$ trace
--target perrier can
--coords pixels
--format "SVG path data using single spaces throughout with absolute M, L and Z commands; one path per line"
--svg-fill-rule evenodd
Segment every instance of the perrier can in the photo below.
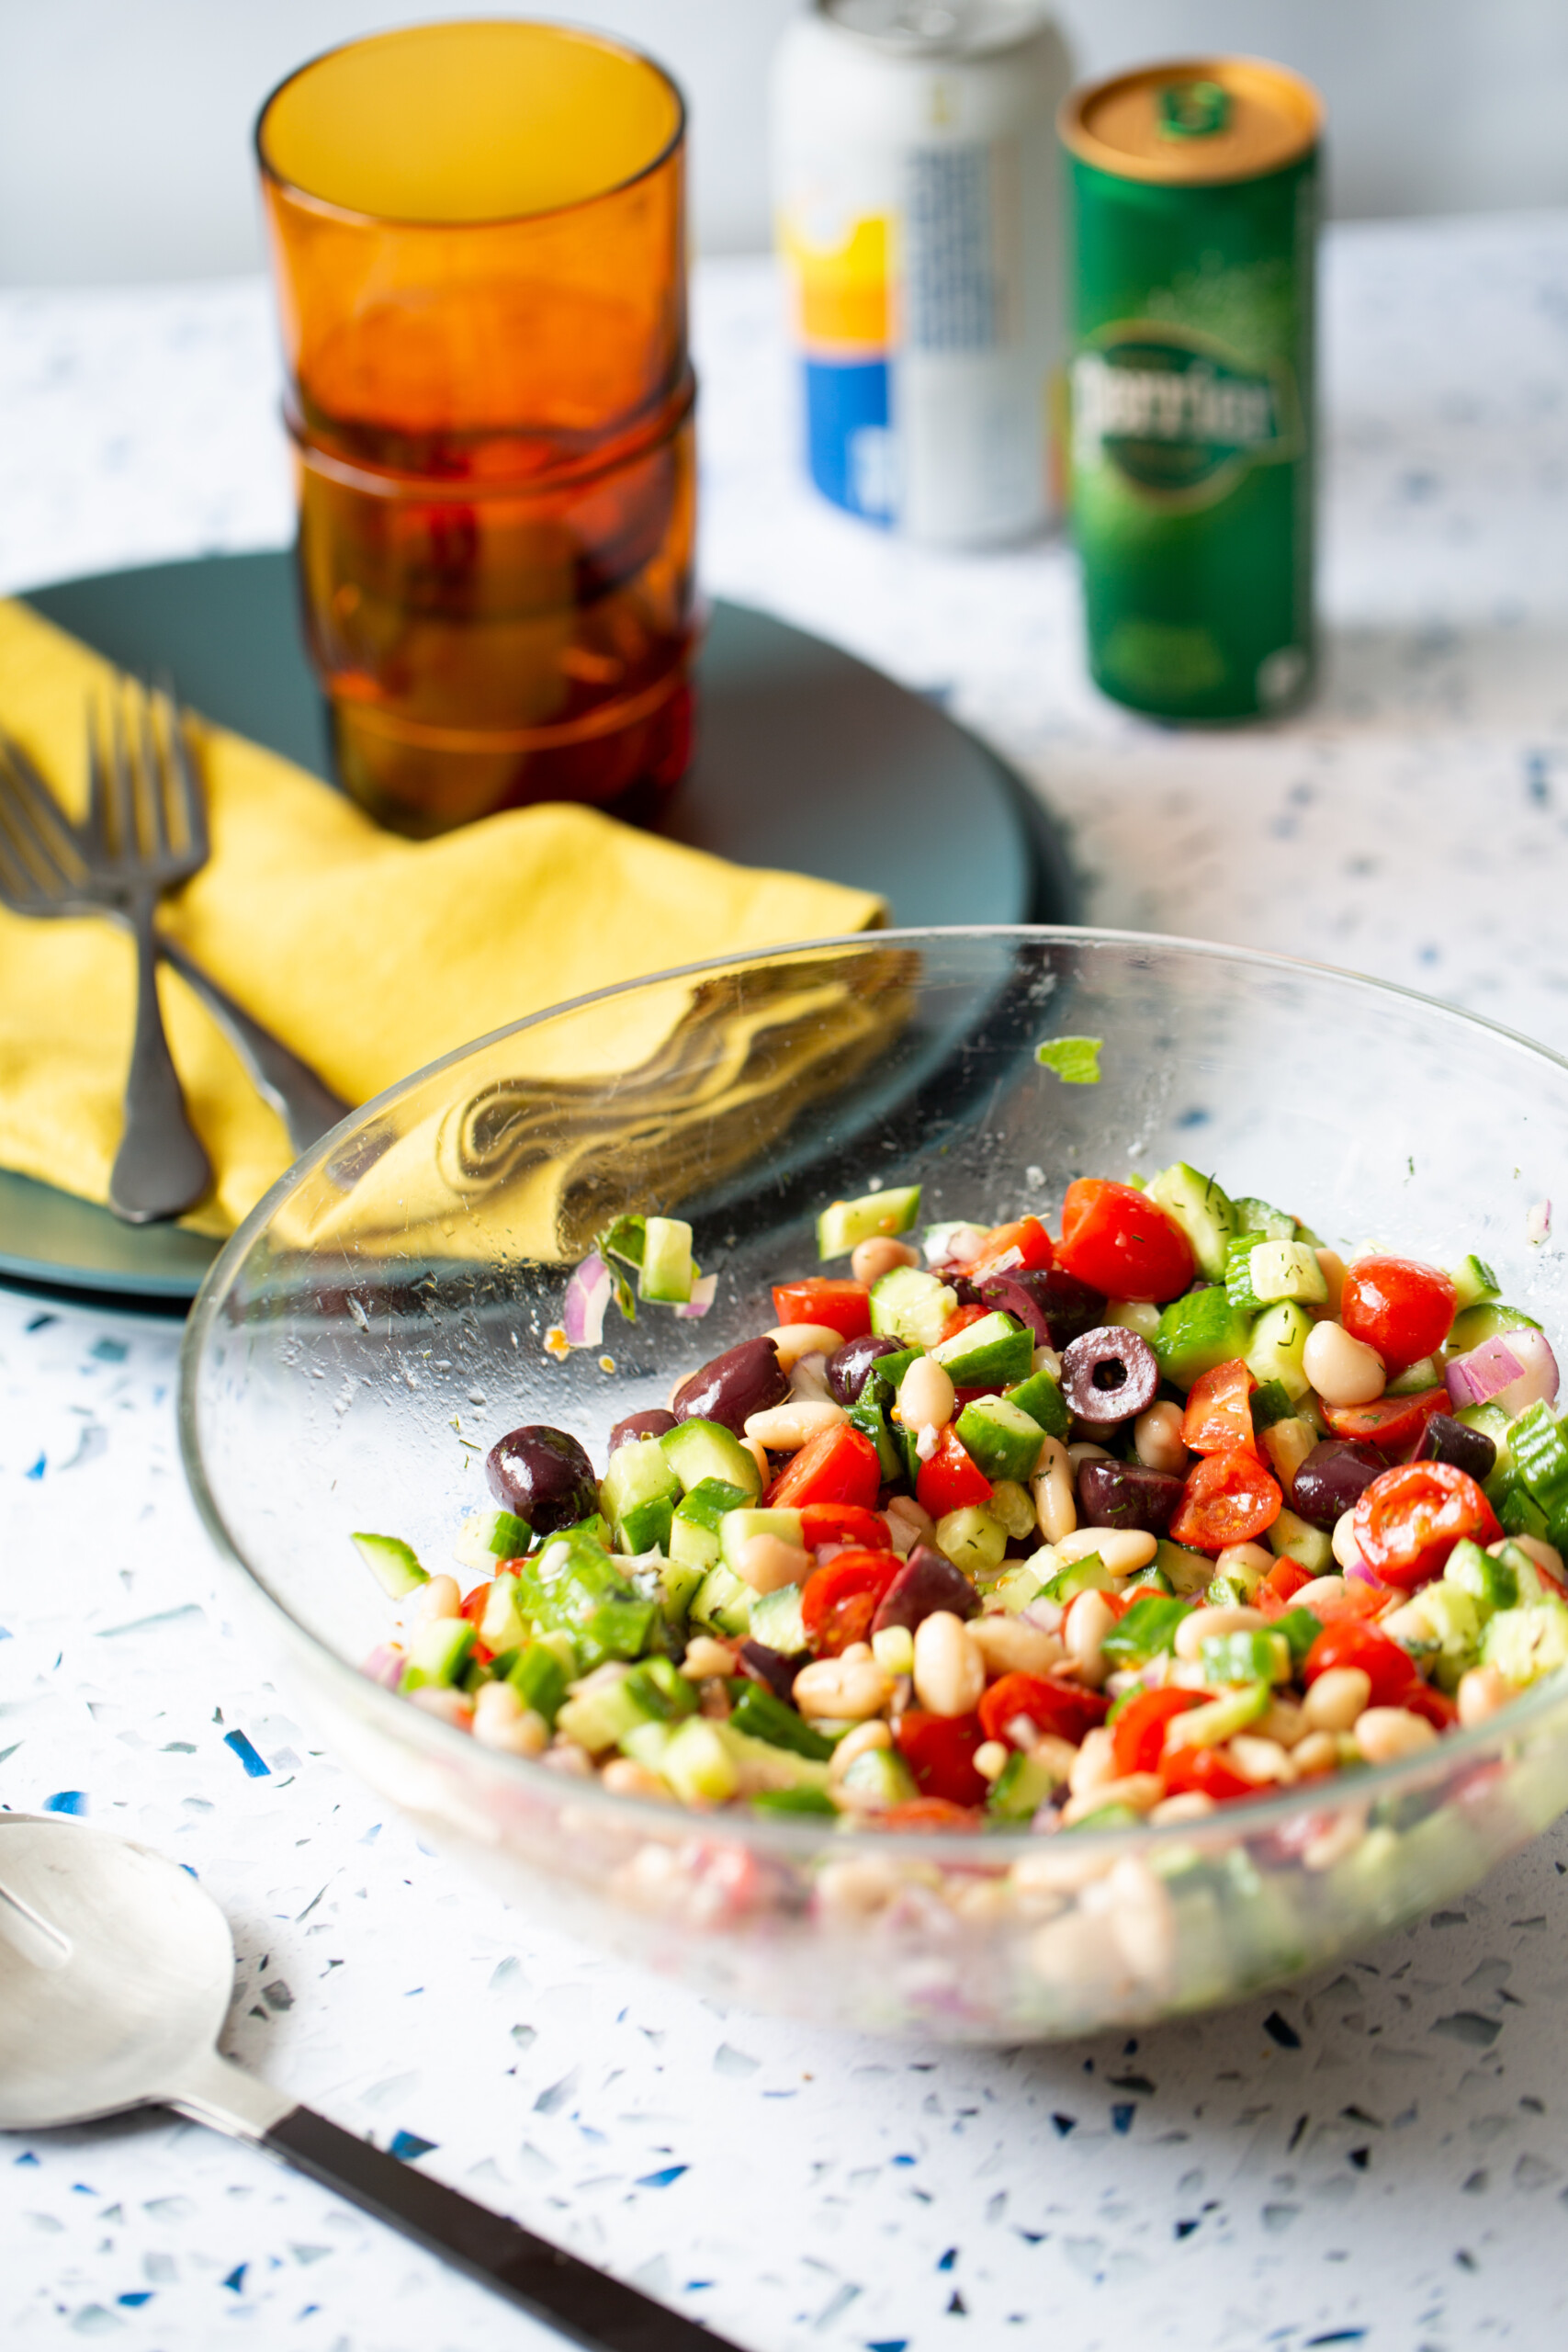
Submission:
M 1201 59 L 1138 69 L 1077 90 L 1065 102 L 1059 124 L 1068 156 L 1073 294 L 1070 475 L 1074 531 L 1082 560 L 1090 665 L 1098 685 L 1121 702 L 1169 719 L 1211 723 L 1278 712 L 1304 692 L 1313 665 L 1314 314 L 1320 101 L 1308 85 L 1283 69 L 1253 60 Z

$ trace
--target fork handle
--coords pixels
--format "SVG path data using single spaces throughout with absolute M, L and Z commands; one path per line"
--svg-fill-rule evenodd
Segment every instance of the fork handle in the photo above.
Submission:
M 246 1012 L 175 942 L 159 933 L 158 951 L 199 997 L 233 1046 L 259 1094 L 283 1120 L 297 1155 L 305 1151 L 348 1114 L 351 1106 L 329 1089 L 311 1068 Z
M 140 892 L 124 902 L 124 912 L 135 934 L 138 967 L 135 1031 L 125 1093 L 123 1135 L 109 1179 L 109 1206 L 123 1222 L 141 1224 L 175 1217 L 195 1204 L 211 1187 L 211 1165 L 192 1126 L 167 1043 L 157 992 L 158 949 L 152 896 Z

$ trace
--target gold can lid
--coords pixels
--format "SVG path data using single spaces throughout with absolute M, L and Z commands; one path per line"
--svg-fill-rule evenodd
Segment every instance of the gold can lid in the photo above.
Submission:
M 1283 67 L 1258 59 L 1210 57 L 1170 61 L 1134 69 L 1080 87 L 1065 99 L 1057 123 L 1064 143 L 1078 158 L 1111 175 L 1149 183 L 1210 185 L 1254 179 L 1281 169 L 1311 152 L 1321 133 L 1324 109 L 1318 95 L 1306 81 Z

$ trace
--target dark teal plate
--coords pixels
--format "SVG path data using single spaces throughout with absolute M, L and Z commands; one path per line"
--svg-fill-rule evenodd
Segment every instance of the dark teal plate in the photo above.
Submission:
M 1077 921 L 1077 895 L 1060 841 L 1037 800 L 1000 761 L 935 707 L 839 650 L 764 614 L 717 602 L 701 657 L 700 752 L 658 826 L 669 837 L 742 864 L 794 868 L 884 894 L 899 927 Z M 299 640 L 292 557 L 271 552 L 206 559 L 109 574 L 38 591 L 28 600 L 40 612 L 130 671 L 172 674 L 182 696 L 207 715 L 331 778 L 324 708 Z M 44 1289 L 110 1295 L 124 1303 L 184 1310 L 218 1246 L 172 1227 L 129 1228 L 100 1207 L 0 1170 L 0 1277 Z

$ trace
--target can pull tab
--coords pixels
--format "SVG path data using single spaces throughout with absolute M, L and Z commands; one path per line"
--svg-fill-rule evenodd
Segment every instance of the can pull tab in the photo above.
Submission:
M 1221 85 L 1210 80 L 1198 80 L 1162 86 L 1157 93 L 1158 129 L 1161 138 L 1179 139 L 1207 137 L 1222 131 L 1229 125 L 1230 96 Z

